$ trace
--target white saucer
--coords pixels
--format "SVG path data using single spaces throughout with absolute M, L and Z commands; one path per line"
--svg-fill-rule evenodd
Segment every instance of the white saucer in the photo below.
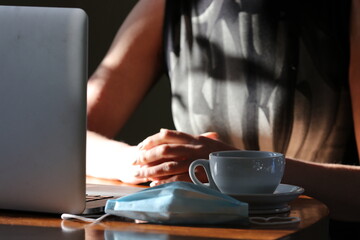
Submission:
M 254 194 L 234 195 L 230 195 L 234 198 L 240 201 L 249 203 L 249 214 L 266 214 L 281 213 L 286 212 L 290 210 L 289 202 L 295 199 L 304 192 L 303 188 L 297 186 L 285 184 L 280 184 L 275 191 L 271 194 Z

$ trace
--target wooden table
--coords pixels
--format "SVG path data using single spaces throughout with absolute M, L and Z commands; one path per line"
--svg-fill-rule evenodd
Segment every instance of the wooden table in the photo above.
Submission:
M 96 239 L 129 239 L 133 240 L 142 239 L 191 239 L 195 240 L 216 239 L 328 239 L 328 208 L 323 204 L 315 199 L 305 196 L 301 196 L 290 203 L 291 207 L 290 216 L 301 217 L 301 222 L 293 225 L 286 225 L 274 227 L 263 227 L 247 225 L 197 226 L 171 226 L 152 224 L 138 224 L 131 222 L 121 221 L 115 217 L 110 217 L 100 224 L 86 224 L 74 221 L 61 220 L 59 215 L 40 214 L 9 211 L 0 211 L 0 239 L 85 239 L 89 240 Z

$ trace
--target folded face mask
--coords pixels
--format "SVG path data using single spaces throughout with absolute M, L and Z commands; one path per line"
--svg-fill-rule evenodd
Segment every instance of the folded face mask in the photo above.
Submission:
M 107 214 L 125 217 L 132 219 L 145 221 L 153 223 L 172 224 L 211 224 L 245 220 L 248 218 L 248 204 L 239 201 L 233 198 L 223 194 L 218 191 L 205 187 L 186 182 L 172 182 L 143 190 L 139 192 L 123 197 L 116 199 L 108 200 L 105 209 Z
M 173 182 L 146 189 L 136 193 L 127 196 L 112 200 L 108 200 L 105 209 L 106 214 L 96 219 L 70 214 L 62 214 L 62 219 L 76 219 L 82 221 L 93 223 L 98 223 L 108 216 L 113 215 L 152 223 L 171 224 L 214 224 L 230 222 L 234 221 L 254 224 L 255 225 L 273 225 L 296 224 L 300 222 L 300 217 L 282 217 L 278 216 L 262 217 L 248 217 L 248 204 L 240 201 L 209 188 L 185 182 Z

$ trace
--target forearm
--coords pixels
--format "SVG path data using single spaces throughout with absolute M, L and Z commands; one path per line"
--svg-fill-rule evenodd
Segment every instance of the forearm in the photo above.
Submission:
M 305 190 L 305 194 L 315 198 L 323 202 L 330 208 L 330 217 L 337 220 L 350 221 L 360 221 L 360 215 L 358 214 L 360 211 L 360 167 L 356 166 L 351 166 L 336 164 L 324 164 L 305 162 L 291 159 L 287 159 L 285 173 L 283 179 L 283 183 L 291 184 L 303 187 Z

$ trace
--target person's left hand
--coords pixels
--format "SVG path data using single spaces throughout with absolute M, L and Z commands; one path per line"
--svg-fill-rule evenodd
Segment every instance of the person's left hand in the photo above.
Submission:
M 152 181 L 150 186 L 154 186 L 175 181 L 191 181 L 188 173 L 188 169 L 191 162 L 197 159 L 208 159 L 209 153 L 217 151 L 228 150 L 232 150 L 236 148 L 218 140 L 218 135 L 213 132 L 206 133 L 197 136 L 173 130 L 161 129 L 160 132 L 147 138 L 137 146 L 141 149 L 140 154 L 135 164 L 142 166 L 136 176 L 139 178 L 146 178 Z M 207 179 L 204 171 L 197 171 L 198 178 L 203 181 Z

